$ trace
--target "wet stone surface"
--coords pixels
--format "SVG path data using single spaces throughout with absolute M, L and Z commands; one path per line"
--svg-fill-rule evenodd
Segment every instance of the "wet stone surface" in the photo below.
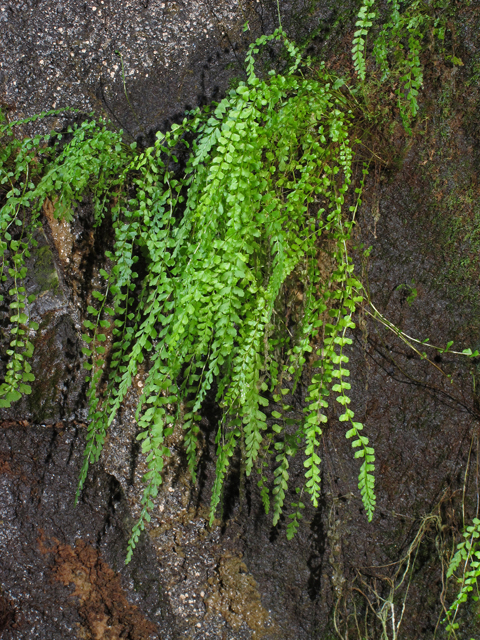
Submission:
M 2 422 L 0 426 L 0 535 L 1 576 L 0 628 L 4 640 L 21 639 L 129 638 L 133 640 L 174 638 L 174 624 L 152 549 L 145 540 L 132 564 L 124 568 L 124 558 L 126 542 L 125 531 L 129 522 L 128 509 L 117 481 L 100 469 L 94 470 L 76 509 L 74 505 L 75 489 L 83 447 L 84 426 L 60 423 L 47 427 L 15 422 Z
M 272 0 L 164 0 L 126 0 L 120 3 L 109 0 L 66 0 L 16 1 L 0 0 L 0 99 L 11 111 L 11 119 L 17 119 L 55 108 L 74 107 L 88 112 L 93 110 L 106 115 L 133 137 L 147 136 L 151 130 L 157 130 L 185 111 L 220 97 L 228 87 L 231 78 L 243 76 L 241 65 L 247 45 L 263 33 L 271 33 L 278 25 L 276 2 Z M 302 39 L 323 21 L 329 21 L 345 3 L 317 2 L 310 0 L 281 2 L 284 25 L 293 37 Z M 125 97 L 122 74 L 122 62 L 129 101 Z M 61 121 L 49 121 L 48 126 L 57 126 Z M 243 27 L 247 21 L 250 29 L 244 32 Z
M 66 295 L 60 261 L 57 255 L 55 244 L 50 245 L 43 230 L 39 230 L 36 234 L 37 247 L 33 249 L 27 264 L 28 272 L 24 284 L 27 295 L 35 294 L 36 299 L 29 307 L 29 315 L 40 327 L 32 338 L 35 350 L 31 363 L 36 382 L 30 395 L 26 396 L 10 410 L 0 409 L 0 418 L 21 418 L 37 423 L 52 424 L 65 418 L 74 419 L 84 419 L 84 374 L 82 370 L 79 313 L 72 302 L 73 298 L 72 294 Z M 0 284 L 4 298 L 0 305 L 0 335 L 4 345 L 8 338 L 9 319 L 11 312 L 8 306 L 8 298 L 6 294 L 11 286 L 11 281 Z M 6 358 L 1 357 L 0 366 L 2 373 Z
M 459 496 L 476 416 L 469 368 L 444 355 L 441 365 L 456 378 L 454 388 L 441 374 L 368 319 L 360 318 L 350 355 L 353 406 L 376 450 L 378 507 L 372 524 L 367 523 L 358 494 L 358 464 L 333 411 L 322 440 L 322 497 L 318 510 L 308 506 L 297 537 L 288 543 L 283 518 L 275 531 L 263 510 L 254 479 L 239 483 L 240 462 L 234 459 L 225 491 L 223 518 L 208 526 L 208 502 L 214 475 L 214 439 L 219 413 L 213 403 L 205 408 L 198 486 L 192 487 L 186 468 L 180 425 L 167 442 L 172 454 L 148 529 L 127 568 L 123 566 L 128 536 L 139 509 L 145 463 L 136 440 L 135 404 L 144 378 L 142 372 L 111 429 L 99 464 L 91 472 L 77 509 L 73 505 L 85 433 L 85 388 L 80 336 L 83 317 L 109 236 L 105 228 L 94 230 L 87 197 L 68 225 L 54 221 L 49 201 L 44 205 L 45 232 L 32 259 L 27 291 L 38 295 L 29 312 L 40 325 L 33 364 L 37 380 L 31 395 L 0 417 L 0 636 L 6 640 L 116 639 L 175 638 L 238 640 L 324 640 L 334 636 L 332 613 L 360 569 L 377 579 L 371 566 L 388 565 L 403 556 L 421 519 L 444 499 L 443 517 L 450 525 L 458 515 L 444 496 Z M 219 96 L 240 72 L 239 62 L 249 41 L 276 26 L 274 2 L 127 1 L 123 2 L 0 1 L 0 98 L 11 107 L 10 117 L 21 117 L 52 107 L 71 106 L 105 113 L 134 137 L 164 126 L 186 109 Z M 478 311 L 438 284 L 444 266 L 436 232 L 427 215 L 428 184 L 418 179 L 422 149 L 413 148 L 371 197 L 366 191 L 357 240 L 372 246 L 371 258 L 365 264 L 372 295 L 380 310 L 413 336 L 478 348 Z M 431 638 L 438 617 L 441 580 L 434 543 L 424 548 L 411 585 L 403 630 L 408 640 Z M 318 3 L 313 14 L 308 2 L 290 3 L 290 25 L 301 37 L 319 17 L 333 17 L 332 3 Z M 120 58 L 114 51 L 121 51 L 132 113 L 123 93 Z M 301 413 L 308 381 L 304 380 L 293 402 Z M 290 464 L 293 481 L 305 472 L 300 458 Z M 8 309 L 1 308 L 2 340 L 8 331 Z M 466 140 L 462 154 L 478 147 L 478 140 Z M 251 31 L 241 31 L 248 19 Z
M 167 595 L 176 619 L 179 636 L 199 640 L 206 638 L 222 638 L 226 640 L 258 638 L 281 638 L 272 615 L 263 607 L 256 580 L 242 560 L 245 547 L 242 528 L 233 517 L 224 523 L 217 519 L 209 527 L 209 479 L 203 476 L 197 486 L 192 486 L 182 450 L 183 433 L 179 424 L 167 442 L 172 454 L 166 464 L 164 479 L 148 529 L 151 542 L 159 561 Z M 138 517 L 140 510 L 140 500 L 143 488 L 142 477 L 147 469 L 135 439 L 137 429 L 134 417 L 134 409 L 141 383 L 141 375 L 136 380 L 137 392 L 130 393 L 119 416 L 112 425 L 101 460 L 103 467 L 117 479 L 126 495 L 133 517 Z M 213 440 L 205 443 L 203 464 L 212 472 L 210 452 L 214 446 Z M 210 428 L 216 418 L 212 415 L 203 421 L 207 433 L 214 434 Z

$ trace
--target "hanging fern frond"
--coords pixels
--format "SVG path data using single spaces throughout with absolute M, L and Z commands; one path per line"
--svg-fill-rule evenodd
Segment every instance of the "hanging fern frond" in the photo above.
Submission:
M 449 10 L 454 11 L 445 0 L 434 0 L 430 2 L 423 0 L 389 0 L 389 14 L 373 39 L 373 57 L 380 72 L 380 82 L 389 81 L 397 97 L 397 103 L 404 128 L 410 134 L 412 130 L 412 122 L 419 112 L 418 95 L 423 85 L 424 67 L 421 58 L 426 49 L 425 43 L 436 38 L 440 41 L 444 39 L 449 17 Z
M 450 562 L 447 572 L 447 579 L 452 576 L 456 576 L 456 582 L 460 587 L 454 601 L 449 608 L 444 622 L 447 622 L 447 631 L 454 633 L 460 625 L 455 621 L 458 611 L 460 605 L 467 601 L 470 593 L 475 592 L 474 599 L 478 601 L 478 582 L 480 578 L 480 520 L 477 518 L 473 518 L 472 524 L 465 527 L 463 534 L 463 539 L 457 546 L 456 552 Z
M 327 401 L 332 391 L 343 409 L 339 422 L 348 422 L 356 457 L 361 459 L 359 487 L 369 520 L 374 509 L 373 450 L 349 407 L 348 360 L 349 334 L 355 326 L 352 317 L 362 297 L 347 250 L 353 223 L 345 204 L 352 181 L 353 152 L 350 145 L 351 110 L 335 79 L 322 65 L 312 78 L 298 73 L 303 61 L 299 51 L 279 28 L 272 36 L 262 36 L 248 51 L 246 62 L 247 79 L 215 106 L 193 112 L 164 134 L 159 132 L 154 146 L 141 151 L 122 142 L 121 133 L 111 132 L 106 122 L 89 119 L 70 130 L 71 140 L 56 154 L 50 151 L 43 174 L 19 190 L 17 183 L 24 171 L 17 163 L 29 149 L 23 142 L 12 150 L 17 173 L 10 179 L 12 194 L 1 213 L 2 230 L 7 230 L 21 208 L 41 206 L 43 197 L 58 195 L 58 216 L 67 216 L 88 188 L 92 192 L 96 224 L 100 223 L 108 207 L 112 214 L 113 245 L 99 274 L 104 282 L 89 301 L 84 334 L 89 406 L 87 440 L 77 500 L 91 464 L 99 459 L 108 430 L 140 371 L 145 379 L 136 414 L 146 467 L 141 513 L 128 547 L 127 562 L 146 523 L 161 485 L 168 438 L 175 424 L 182 421 L 186 455 L 193 482 L 200 450 L 200 420 L 206 398 L 213 392 L 223 413 L 216 440 L 216 476 L 212 491 L 210 519 L 213 523 L 231 461 L 240 443 L 246 475 L 260 471 L 259 487 L 266 511 L 271 511 L 274 525 L 278 523 L 289 491 L 291 459 L 302 455 L 305 473 L 303 492 L 317 506 L 320 498 L 322 429 L 334 414 Z M 263 46 L 276 40 L 285 47 L 290 63 L 283 75 L 271 72 L 267 80 L 255 75 L 255 58 Z M 30 349 L 21 339 L 14 345 L 4 403 L 17 399 L 31 373 L 14 348 Z M 24 277 L 22 258 L 29 245 L 6 237 L 4 253 L 14 280 Z M 286 325 L 284 310 L 287 294 L 302 282 L 302 307 L 291 331 Z M 304 416 L 298 417 L 284 398 L 293 397 L 304 380 L 308 388 Z M 13 295 L 21 331 L 28 332 L 25 295 L 18 286 Z M 299 498 L 292 503 L 287 529 L 289 539 L 298 528 L 304 503 Z M 182 169 L 177 158 L 181 150 L 187 158 Z M 366 8 L 362 29 L 373 18 Z M 38 139 L 30 152 L 41 154 Z M 326 268 L 318 267 L 322 252 Z M 363 45 L 358 39 L 358 63 Z
M 366 39 L 376 14 L 371 10 L 375 3 L 375 0 L 364 0 L 364 1 L 359 11 L 355 25 L 357 27 L 352 43 L 352 56 L 355 70 L 359 78 L 364 83 L 366 79 Z

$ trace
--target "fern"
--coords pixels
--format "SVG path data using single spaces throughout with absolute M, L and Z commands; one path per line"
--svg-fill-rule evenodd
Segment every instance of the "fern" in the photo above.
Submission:
M 91 464 L 99 459 L 108 430 L 142 366 L 147 373 L 135 415 L 147 467 L 141 513 L 128 546 L 127 562 L 146 523 L 161 485 L 164 460 L 169 454 L 167 440 L 175 423 L 182 421 L 186 454 L 193 482 L 196 476 L 201 412 L 207 395 L 214 390 L 224 414 L 216 437 L 217 454 L 216 477 L 212 491 L 210 519 L 214 520 L 231 460 L 240 444 L 247 476 L 259 471 L 259 490 L 266 510 L 278 524 L 289 491 L 291 458 L 302 455 L 305 467 L 303 494 L 318 506 L 321 480 L 320 455 L 322 428 L 327 420 L 328 398 L 333 391 L 343 410 L 338 419 L 348 423 L 356 458 L 361 459 L 359 487 L 369 520 L 375 505 L 372 449 L 350 407 L 346 348 L 361 290 L 346 248 L 354 224 L 345 205 L 352 182 L 353 154 L 350 143 L 351 109 L 336 80 L 321 65 L 316 75 L 306 78 L 299 71 L 303 62 L 299 51 L 280 29 L 253 44 L 246 57 L 247 79 L 217 105 L 192 112 L 143 151 L 123 142 L 121 134 L 110 130 L 106 122 L 89 118 L 69 130 L 70 139 L 60 150 L 59 143 L 47 152 L 39 139 L 14 144 L 8 160 L 16 173 L 11 180 L 12 193 L 1 213 L 2 230 L 18 217 L 18 207 L 37 213 L 45 197 L 56 196 L 57 216 L 69 217 L 87 189 L 93 194 L 95 221 L 99 224 L 107 209 L 111 212 L 114 244 L 99 272 L 104 284 L 91 294 L 84 321 L 85 367 L 88 371 L 88 431 L 77 501 Z M 263 79 L 255 74 L 255 58 L 263 46 L 275 40 L 284 44 L 290 63 L 285 72 Z M 282 307 L 288 292 L 303 282 L 303 307 L 294 332 L 286 332 Z M 18 392 L 4 397 L 15 401 L 30 378 L 24 357 L 14 350 L 10 367 Z M 305 415 L 297 417 L 288 401 L 304 378 L 309 385 Z M 292 503 L 286 530 L 289 539 L 298 529 L 304 504 L 299 498 Z M 6 261 L 21 264 L 26 248 L 7 239 Z M 46 159 L 31 184 L 17 183 L 43 153 Z M 318 253 L 324 250 L 332 267 L 326 276 L 319 268 Z M 20 313 L 21 332 L 35 330 Z M 28 306 L 19 287 L 13 304 Z M 314 342 L 320 344 L 314 365 L 310 361 Z M 188 158 L 181 171 L 177 159 L 180 152 Z M 273 464 L 272 483 L 267 470 Z
M 447 632 L 455 631 L 460 625 L 455 621 L 460 605 L 467 601 L 470 593 L 474 592 L 473 599 L 478 602 L 479 595 L 478 581 L 480 577 L 480 547 L 479 543 L 480 535 L 480 519 L 474 518 L 471 525 L 467 526 L 463 533 L 463 540 L 458 544 L 456 552 L 449 565 L 447 572 L 447 579 L 456 574 L 460 570 L 460 575 L 456 577 L 457 583 L 461 586 L 454 601 L 449 608 L 446 616 L 447 626 Z
M 446 0 L 435 0 L 431 3 L 424 0 L 388 0 L 391 7 L 390 15 L 375 36 L 373 46 L 373 56 L 380 71 L 381 82 L 389 81 L 391 85 L 396 85 L 395 92 L 402 121 L 407 132 L 411 134 L 411 123 L 419 112 L 418 95 L 423 83 L 423 66 L 420 55 L 425 49 L 424 43 L 427 38 L 435 36 L 443 41 L 448 17 Z
M 289 520 L 286 531 L 286 536 L 289 541 L 294 537 L 298 530 L 300 522 L 303 517 L 302 510 L 306 508 L 303 502 L 301 502 L 301 491 L 297 486 L 296 493 L 300 494 L 297 502 L 292 502 L 291 507 L 293 508 L 293 512 L 287 516 Z
M 375 0 L 364 0 L 357 17 L 355 26 L 359 28 L 355 31 L 352 43 L 352 56 L 355 70 L 359 78 L 364 83 L 366 79 L 366 38 L 373 23 L 372 22 L 376 15 L 371 9 L 375 5 Z

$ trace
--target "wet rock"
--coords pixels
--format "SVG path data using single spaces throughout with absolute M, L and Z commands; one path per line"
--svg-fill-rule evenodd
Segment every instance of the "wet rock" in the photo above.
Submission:
M 256 637 L 303 640 L 334 637 L 334 620 L 355 635 L 353 604 L 363 617 L 370 606 L 379 613 L 405 557 L 414 565 L 402 628 L 407 639 L 432 638 L 441 611 L 442 579 L 440 558 L 445 531 L 461 527 L 458 504 L 466 476 L 465 505 L 474 514 L 475 486 L 466 469 L 479 407 L 470 381 L 478 372 L 447 353 L 435 361 L 450 379 L 387 331 L 361 314 L 351 352 L 352 405 L 376 449 L 378 507 L 371 525 L 366 521 L 357 490 L 358 463 L 332 410 L 322 441 L 322 496 L 318 510 L 308 506 L 297 537 L 289 543 L 284 536 L 285 520 L 274 530 L 264 512 L 253 478 L 241 485 L 239 460 L 234 461 L 224 494 L 223 515 L 209 527 L 208 502 L 214 475 L 214 433 L 220 413 L 213 403 L 205 408 L 199 484 L 193 488 L 186 469 L 180 425 L 167 443 L 172 453 L 148 530 L 127 569 L 123 567 L 127 535 L 139 512 L 145 461 L 139 451 L 134 411 L 142 376 L 112 426 L 99 467 L 92 470 L 77 510 L 72 507 L 83 444 L 85 406 L 80 335 L 81 322 L 108 238 L 108 228 L 94 230 L 87 197 L 69 224 L 56 223 L 48 201 L 44 208 L 46 233 L 32 259 L 27 290 L 38 295 L 32 310 L 40 324 L 33 363 L 37 379 L 32 395 L 7 414 L 0 433 L 0 630 L 5 638 L 150 637 L 236 640 Z M 0 73 L 4 101 L 11 105 L 10 118 L 57 106 L 71 105 L 104 112 L 134 137 L 165 126 L 186 109 L 221 95 L 232 77 L 241 76 L 241 60 L 248 42 L 261 32 L 274 30 L 275 3 L 125 2 L 21 2 L 0 6 L 4 44 Z M 355 263 L 363 266 L 375 305 L 407 333 L 445 345 L 450 339 L 462 347 L 478 348 L 478 307 L 452 287 L 445 272 L 445 236 L 431 215 L 432 208 L 466 178 L 470 189 L 478 163 L 478 135 L 464 133 L 459 123 L 435 145 L 449 152 L 435 162 L 437 172 L 422 177 L 423 163 L 435 157 L 427 143 L 409 143 L 397 136 L 397 156 L 384 173 L 380 188 L 373 179 L 366 190 L 357 240 L 373 247 L 369 261 L 358 251 Z M 304 17 L 284 24 L 303 36 L 318 17 L 333 17 L 332 3 L 317 3 L 311 15 L 306 2 L 299 7 Z M 462 180 L 449 170 L 455 144 L 463 158 Z M 304 474 L 302 459 L 291 462 L 292 484 Z M 301 411 L 307 388 L 300 386 L 295 402 Z M 122 59 L 129 99 L 125 98 L 121 73 Z M 478 295 L 478 279 L 465 283 Z M 420 530 L 422 544 L 411 549 Z M 470 636 L 479 635 L 473 619 Z M 241 31 L 247 19 L 251 31 Z
M 248 571 L 247 567 L 240 557 L 227 552 L 220 560 L 214 575 L 208 581 L 212 594 L 206 599 L 207 611 L 219 612 L 233 630 L 237 632 L 245 621 L 252 632 L 252 639 L 262 638 L 267 632 L 266 627 L 269 615 L 262 605 L 256 582 Z
M 74 107 L 85 112 L 93 110 L 104 114 L 133 137 L 148 137 L 150 131 L 162 128 L 173 118 L 182 116 L 184 111 L 218 98 L 224 93 L 233 77 L 243 77 L 242 62 L 248 44 L 263 33 L 271 33 L 278 25 L 276 0 L 221 1 L 175 0 L 127 0 L 118 4 L 107 0 L 93 0 L 88 2 L 44 0 L 37 2 L 25 0 L 21 2 L 4 2 L 0 8 L 2 54 L 0 58 L 0 95 L 4 104 L 10 108 L 10 117 L 16 119 L 54 108 Z M 331 25 L 349 2 L 301 0 L 297 2 L 281 2 L 283 24 L 292 37 L 301 40 L 324 23 Z
M 71 597 L 76 597 L 79 601 L 79 614 L 83 621 L 78 630 L 78 637 L 112 640 L 119 637 L 124 637 L 139 640 L 156 634 L 156 625 L 145 618 L 136 606 L 129 603 L 121 583 L 120 577 L 102 560 L 99 552 L 92 546 L 81 540 L 77 542 L 75 548 L 61 543 L 56 539 L 49 541 L 40 538 L 39 543 L 42 554 L 52 554 L 55 564 L 52 570 L 53 578 L 65 586 L 73 584 L 76 588 Z
M 13 603 L 9 600 L 0 595 L 0 631 L 1 635 L 6 630 L 14 628 L 15 622 L 15 609 Z
M 209 525 L 209 499 L 210 481 L 203 496 L 200 486 L 192 485 L 182 450 L 183 434 L 180 424 L 167 441 L 172 454 L 165 466 L 164 480 L 147 528 L 152 545 L 162 569 L 162 575 L 180 636 L 200 640 L 207 638 L 222 638 L 229 640 L 257 638 L 277 639 L 276 628 L 270 613 L 263 608 L 260 593 L 256 588 L 255 580 L 241 559 L 243 546 L 242 531 L 233 521 L 224 524 L 218 519 Z M 119 416 L 112 424 L 101 459 L 103 467 L 118 480 L 124 491 L 134 518 L 139 516 L 143 486 L 142 478 L 146 471 L 145 458 L 139 451 L 136 441 L 137 427 L 133 418 L 138 389 L 129 395 Z M 214 470 L 209 459 L 209 476 Z
M 165 597 L 159 570 L 146 539 L 128 570 L 124 565 L 126 539 L 125 534 L 130 524 L 128 510 L 117 482 L 100 469 L 94 470 L 76 509 L 74 505 L 75 487 L 82 455 L 84 426 L 59 423 L 50 427 L 36 427 L 27 423 L 0 424 L 0 586 L 0 623 L 4 640 L 20 638 L 51 639 L 85 638 L 91 640 L 122 637 L 134 639 L 175 638 L 174 623 Z
M 82 419 L 84 415 L 83 405 L 84 387 L 84 375 L 81 364 L 81 339 L 79 333 L 79 315 L 66 295 L 61 271 L 57 268 L 58 260 L 54 246 L 50 246 L 43 231 L 37 231 L 36 236 L 37 245 L 31 252 L 31 256 L 27 262 L 27 276 L 24 282 L 27 295 L 36 295 L 35 300 L 29 307 L 29 316 L 40 326 L 35 334 L 31 336 L 34 346 L 34 354 L 31 360 L 32 371 L 36 379 L 31 394 L 26 396 L 9 410 L 0 409 L 0 418 L 18 418 L 27 419 L 35 423 L 52 424 L 67 417 Z M 0 286 L 6 299 L 0 308 L 0 316 L 3 326 L 2 338 L 4 346 L 8 339 L 9 318 L 11 313 L 7 305 L 9 299 L 6 294 L 12 284 L 8 281 Z M 4 366 L 7 356 L 3 356 L 0 366 Z

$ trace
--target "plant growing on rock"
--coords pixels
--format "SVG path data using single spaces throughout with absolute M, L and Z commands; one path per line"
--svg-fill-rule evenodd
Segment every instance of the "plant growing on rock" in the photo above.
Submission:
M 377 75 L 384 92 L 386 82 L 395 94 L 399 111 L 405 130 L 411 134 L 412 122 L 419 112 L 418 95 L 423 85 L 424 65 L 421 58 L 427 49 L 431 47 L 434 40 L 444 41 L 449 15 L 452 10 L 451 4 L 443 0 L 388 0 L 388 11 L 381 25 L 374 27 L 374 21 L 380 12 L 374 10 L 376 0 L 364 0 L 358 15 L 353 42 L 352 55 L 355 70 L 362 85 L 371 82 Z M 372 57 L 367 59 L 367 37 L 372 31 Z M 367 61 L 372 71 L 367 81 Z M 453 57 L 454 64 L 461 63 L 457 58 Z
M 317 506 L 320 488 L 320 439 L 331 393 L 342 408 L 340 415 L 360 463 L 359 487 L 368 519 L 375 508 L 373 450 L 350 406 L 347 352 L 356 306 L 363 300 L 347 249 L 357 204 L 346 207 L 352 182 L 351 112 L 338 80 L 321 67 L 315 77 L 304 78 L 300 72 L 301 55 L 281 29 L 253 44 L 246 58 L 247 78 L 213 109 L 195 110 L 143 152 L 124 144 L 120 133 L 110 131 L 105 122 L 91 119 L 69 129 L 70 141 L 56 154 L 61 136 L 53 134 L 54 148 L 45 149 L 40 138 L 9 142 L 2 158 L 2 180 L 9 188 L 1 215 L 5 280 L 14 278 L 13 305 L 25 304 L 17 283 L 26 275 L 19 266 L 33 241 L 32 230 L 40 224 L 39 209 L 46 196 L 56 195 L 56 214 L 63 217 L 87 189 L 93 191 L 95 220 L 100 223 L 106 206 L 112 202 L 114 246 L 107 256 L 111 268 L 101 271 L 105 287 L 95 291 L 85 324 L 85 365 L 89 372 L 89 419 L 85 459 L 79 482 L 80 493 L 90 464 L 99 459 L 106 433 L 144 361 L 148 362 L 148 371 L 136 414 L 147 465 L 143 507 L 128 547 L 128 562 L 162 482 L 163 459 L 170 454 L 165 442 L 175 421 L 182 419 L 188 466 L 195 481 L 200 417 L 206 395 L 213 392 L 224 413 L 217 434 L 217 470 L 210 510 L 213 520 L 231 458 L 241 440 L 247 476 L 257 470 L 266 511 L 271 508 L 275 525 L 283 509 L 289 481 L 289 459 L 302 451 L 306 476 L 302 490 Z M 253 66 L 260 47 L 277 39 L 284 43 L 291 62 L 286 72 L 259 79 Z M 12 354 L 12 374 L 2 387 L 4 407 L 21 396 L 29 374 L 26 351 Z M 303 282 L 303 304 L 294 334 L 286 334 L 281 306 L 286 287 L 295 280 Z M 310 376 L 304 419 L 292 421 L 282 397 L 294 392 L 303 374 Z M 296 501 L 289 521 L 288 535 L 295 533 L 304 503 Z M 15 313 L 13 320 L 25 334 L 32 330 L 26 312 Z M 272 457 L 275 465 L 271 495 L 263 468 Z M 177 155 L 182 148 L 189 150 L 185 168 L 178 168 Z M 141 281 L 134 267 L 141 257 L 145 274 Z M 322 270 L 317 258 L 321 249 L 330 268 Z M 107 335 L 114 337 L 110 352 L 106 351 Z M 19 223 L 18 240 L 9 230 Z M 14 125 L 4 125 L 3 134 L 11 134 Z M 27 210 L 30 222 L 21 221 Z
M 143 151 L 125 143 L 121 132 L 112 131 L 104 120 L 89 118 L 69 128 L 65 145 L 60 134 L 18 140 L 12 135 L 17 122 L 0 128 L 6 139 L 0 158 L 0 180 L 6 197 L 0 213 L 2 278 L 9 293 L 11 341 L 0 403 L 5 408 L 28 392 L 33 376 L 28 363 L 36 324 L 30 321 L 23 282 L 29 250 L 35 244 L 34 233 L 41 223 L 40 212 L 45 197 L 55 201 L 57 218 L 71 215 L 72 208 L 88 191 L 93 196 L 95 223 L 100 224 L 107 207 L 112 218 L 113 246 L 100 273 L 104 286 L 93 291 L 84 322 L 89 414 L 87 440 L 77 496 L 82 490 L 90 464 L 99 459 L 107 432 L 141 368 L 147 374 L 135 413 L 147 468 L 141 512 L 127 549 L 128 563 L 161 485 L 164 462 L 170 453 L 166 442 L 176 423 L 182 422 L 187 461 L 195 482 L 202 410 L 207 397 L 214 395 L 223 412 L 216 437 L 217 465 L 211 503 L 211 520 L 215 515 L 233 454 L 240 447 L 247 476 L 256 473 L 265 509 L 277 524 L 286 504 L 292 458 L 301 455 L 306 473 L 288 512 L 287 536 L 292 538 L 300 523 L 306 494 L 317 507 L 320 494 L 320 452 L 322 429 L 333 412 L 328 402 L 333 395 L 340 408 L 338 418 L 352 444 L 359 469 L 359 489 L 368 520 L 375 509 L 374 451 L 350 405 L 348 355 L 355 312 L 364 297 L 348 249 L 363 183 L 363 173 L 354 180 L 353 124 L 354 116 L 344 83 L 322 67 L 303 76 L 301 54 L 280 29 L 252 45 L 246 59 L 247 79 L 217 105 L 190 113 Z M 409 35 L 410 54 L 400 60 L 404 126 L 416 112 L 416 98 L 421 81 L 418 48 Z M 285 46 L 290 64 L 283 73 L 271 73 L 266 81 L 255 73 L 255 57 L 263 46 L 278 40 Z M 359 80 L 366 81 L 366 36 L 373 20 L 373 1 L 367 0 L 361 12 L 353 53 Z M 302 292 L 294 327 L 285 322 L 284 308 L 291 289 Z M 293 397 L 300 382 L 307 388 L 304 416 L 297 418 L 286 398 Z M 374 48 L 378 63 L 385 74 L 392 52 L 389 41 L 380 38 Z M 384 29 L 410 31 L 405 12 L 396 14 Z M 413 342 L 371 306 L 372 314 L 411 346 Z M 264 470 L 273 466 L 273 478 Z

